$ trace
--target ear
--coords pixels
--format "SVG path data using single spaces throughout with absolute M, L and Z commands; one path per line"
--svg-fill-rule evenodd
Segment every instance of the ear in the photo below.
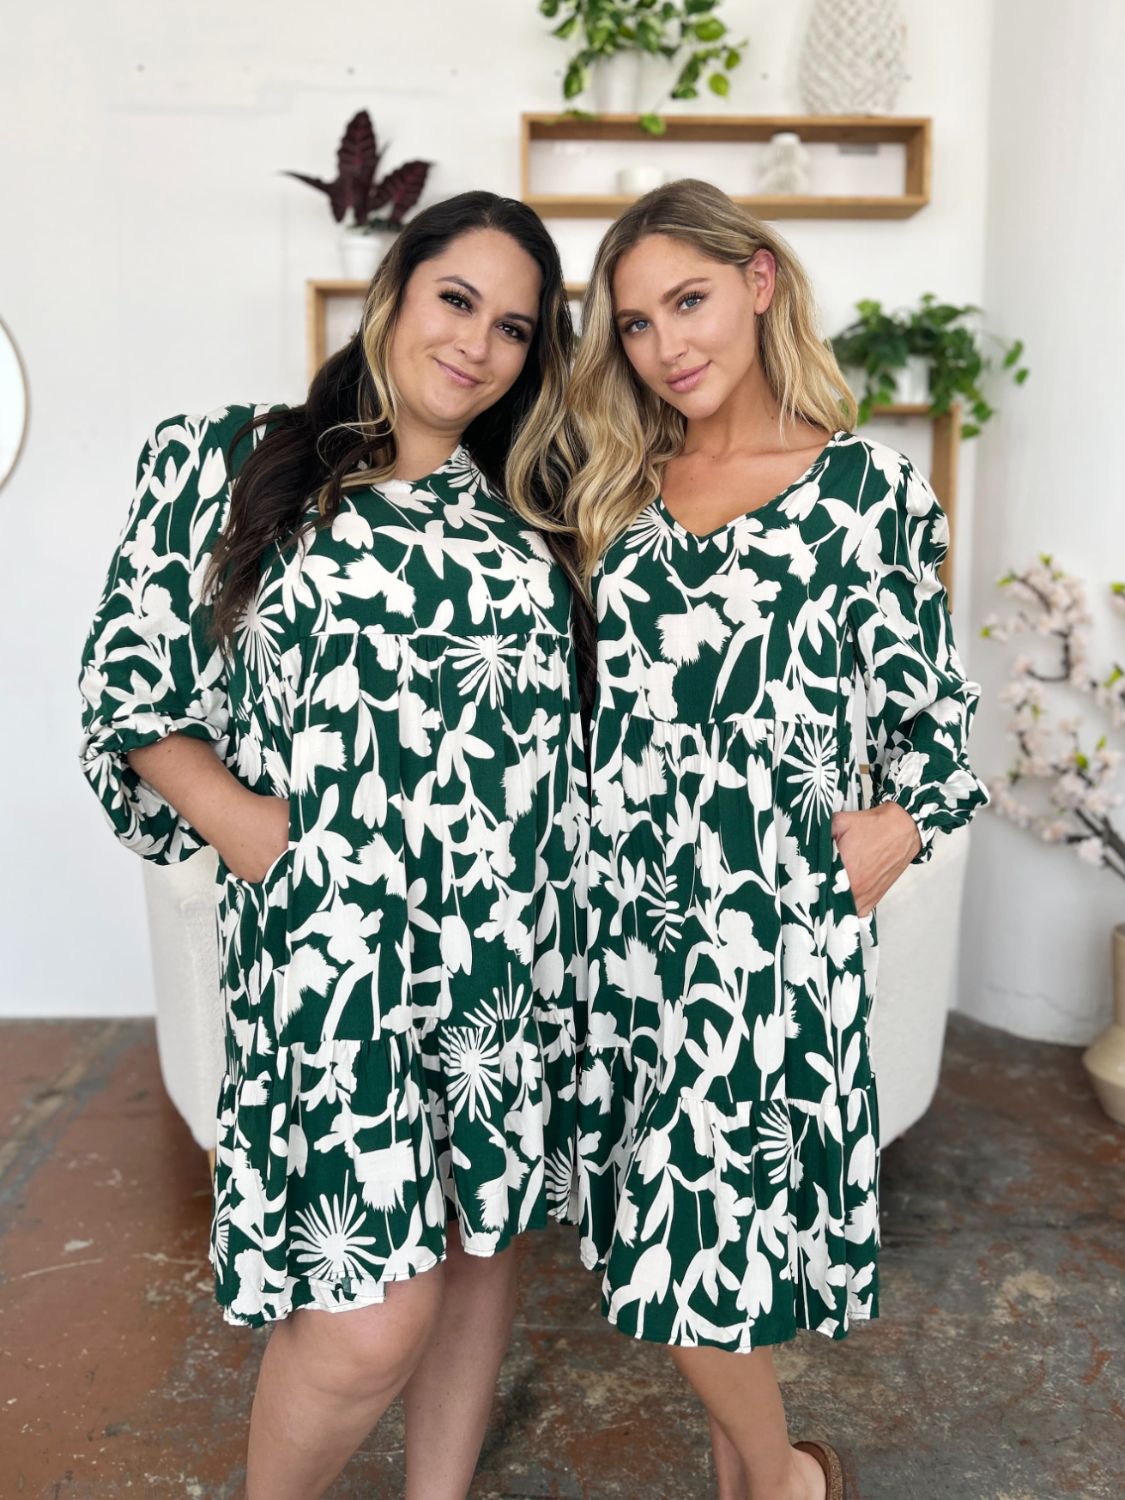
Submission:
M 761 247 L 742 268 L 747 285 L 753 296 L 754 313 L 759 316 L 768 309 L 773 298 L 776 282 L 776 260 L 772 252 Z

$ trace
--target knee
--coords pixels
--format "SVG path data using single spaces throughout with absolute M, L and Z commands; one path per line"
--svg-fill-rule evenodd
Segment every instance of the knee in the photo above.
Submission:
M 447 1255 L 445 1270 L 448 1281 L 454 1284 L 469 1281 L 477 1285 L 502 1284 L 514 1277 L 516 1267 L 515 1258 L 516 1248 L 513 1242 L 502 1251 L 486 1256 L 470 1254 L 463 1246 L 457 1229 L 451 1225 L 447 1237 Z
M 436 1268 L 402 1283 L 392 1284 L 383 1303 L 336 1313 L 305 1309 L 293 1315 L 274 1334 L 290 1333 L 291 1356 L 299 1362 L 304 1377 L 324 1393 L 341 1400 L 365 1401 L 397 1390 L 406 1382 L 434 1333 L 442 1298 L 442 1275 Z

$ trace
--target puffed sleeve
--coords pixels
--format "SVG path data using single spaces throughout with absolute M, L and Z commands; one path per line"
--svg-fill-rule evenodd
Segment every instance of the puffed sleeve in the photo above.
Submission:
M 947 519 L 929 483 L 904 459 L 902 469 L 879 502 L 857 552 L 859 582 L 851 594 L 849 618 L 865 689 L 868 756 L 875 804 L 896 800 L 913 816 L 923 841 L 913 863 L 924 863 L 932 856 L 934 835 L 961 827 L 989 800 L 986 788 L 972 770 L 967 757 L 968 731 L 981 693 L 978 684 L 967 680 L 954 642 L 947 597 L 937 572 L 950 544 Z
M 205 840 L 127 763 L 127 752 L 179 732 L 210 742 L 224 756 L 228 718 L 222 656 L 208 636 L 208 612 L 201 602 L 202 577 L 221 524 L 227 486 L 225 443 L 239 424 L 237 409 L 228 408 L 205 416 L 177 416 L 160 423 L 139 456 L 133 501 L 84 647 L 80 683 L 83 706 L 80 756 L 83 772 L 98 798 L 118 839 L 136 853 L 159 864 L 178 863 L 200 848 Z

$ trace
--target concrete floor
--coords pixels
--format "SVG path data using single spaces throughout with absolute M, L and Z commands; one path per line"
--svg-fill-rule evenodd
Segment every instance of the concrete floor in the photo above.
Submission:
M 836 1344 L 810 1333 L 776 1352 L 793 1436 L 828 1435 L 844 1453 L 855 1500 L 1120 1500 L 1125 1490 L 1125 1135 L 1093 1103 L 1076 1049 L 1017 1040 L 952 1016 L 938 1099 L 923 1121 L 884 1153 L 882 1317 Z M 205 1251 L 209 1209 L 208 1167 L 161 1090 L 152 1025 L 146 1021 L 0 1024 L 0 1496 L 31 1500 L 239 1496 L 247 1417 L 265 1335 L 226 1327 L 212 1304 Z M 577 1266 L 572 1235 L 563 1229 L 531 1237 L 525 1249 L 520 1314 L 473 1497 L 579 1497 L 583 1500 L 688 1500 L 713 1494 L 702 1414 L 661 1349 L 632 1343 L 598 1320 L 593 1279 Z M 332 1489 L 332 1499 L 395 1500 L 402 1492 L 402 1427 L 392 1411 Z

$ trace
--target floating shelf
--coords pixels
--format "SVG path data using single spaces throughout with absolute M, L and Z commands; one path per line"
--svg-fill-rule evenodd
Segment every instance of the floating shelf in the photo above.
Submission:
M 520 163 L 522 199 L 545 218 L 614 218 L 636 199 L 619 195 L 536 194 L 531 191 L 530 160 L 532 143 L 561 141 L 680 143 L 684 142 L 749 143 L 767 142 L 778 131 L 796 132 L 804 143 L 861 146 L 892 144 L 904 146 L 905 168 L 902 194 L 870 196 L 822 195 L 737 196 L 733 200 L 761 218 L 898 219 L 912 216 L 930 201 L 931 149 L 931 121 L 924 117 L 836 116 L 739 116 L 667 115 L 665 133 L 655 138 L 642 130 L 636 115 L 604 115 L 590 118 L 540 114 L 521 115 Z
M 332 299 L 362 298 L 368 289 L 369 281 L 338 278 L 310 279 L 306 281 L 306 341 L 308 365 L 308 377 L 310 381 L 327 357 L 326 337 L 327 303 Z

